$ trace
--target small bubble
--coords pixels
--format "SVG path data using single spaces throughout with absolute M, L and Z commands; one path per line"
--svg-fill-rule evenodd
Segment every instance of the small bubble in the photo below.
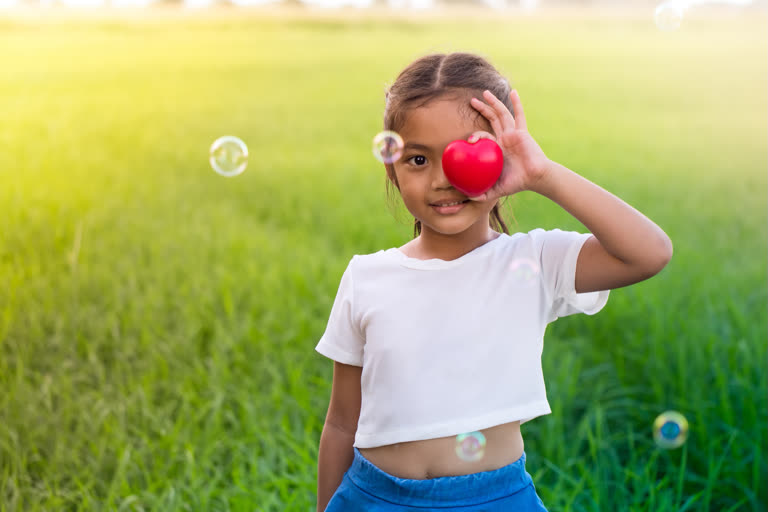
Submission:
M 241 174 L 245 169 L 247 165 L 248 155 L 248 149 L 244 142 L 239 138 L 232 136 L 222 136 L 214 141 L 210 148 L 210 156 L 209 161 L 214 171 L 223 176 L 229 177 Z
M 538 263 L 534 260 L 527 258 L 515 258 L 509 266 L 509 273 L 516 284 L 526 287 L 532 287 L 537 283 L 540 271 Z
M 404 145 L 403 140 L 399 134 L 393 131 L 386 130 L 377 134 L 373 140 L 373 153 L 377 160 L 383 163 L 388 164 L 396 162 L 402 154 Z
M 657 28 L 666 31 L 673 31 L 679 28 L 683 17 L 683 9 L 679 4 L 667 2 L 661 4 L 656 8 L 654 17 Z
M 653 424 L 653 433 L 655 442 L 659 447 L 667 449 L 678 448 L 686 441 L 688 433 L 688 421 L 680 412 L 669 410 L 660 414 L 655 420 Z
M 457 435 L 456 440 L 456 446 L 455 450 L 457 455 L 461 460 L 468 461 L 473 461 L 480 460 L 484 455 L 486 440 L 484 435 L 478 431 L 466 433 Z

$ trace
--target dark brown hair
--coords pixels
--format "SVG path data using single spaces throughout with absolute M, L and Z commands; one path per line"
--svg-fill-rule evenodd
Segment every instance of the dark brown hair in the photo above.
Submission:
M 483 91 L 488 89 L 514 114 L 510 98 L 511 87 L 506 79 L 484 57 L 462 51 L 448 54 L 431 54 L 419 58 L 407 66 L 398 76 L 394 83 L 385 90 L 384 130 L 400 131 L 404 124 L 409 110 L 424 106 L 431 101 L 447 97 L 459 100 L 460 109 L 468 115 L 475 115 L 475 121 L 484 125 L 483 130 L 494 133 L 487 119 L 469 104 L 470 97 L 482 98 Z M 492 209 L 488 224 L 496 231 L 509 232 L 499 210 L 499 201 Z M 391 182 L 400 190 L 393 164 L 385 164 L 387 173 L 386 182 L 388 199 Z M 421 222 L 414 218 L 414 239 L 421 233 Z

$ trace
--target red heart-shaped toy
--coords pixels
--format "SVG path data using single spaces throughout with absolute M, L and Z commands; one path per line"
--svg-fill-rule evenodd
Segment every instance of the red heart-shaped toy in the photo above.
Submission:
M 482 138 L 473 143 L 461 139 L 453 141 L 446 146 L 442 156 L 442 167 L 447 180 L 458 190 L 470 197 L 475 197 L 481 195 L 491 188 L 500 177 L 503 167 L 503 152 L 499 145 L 491 139 Z

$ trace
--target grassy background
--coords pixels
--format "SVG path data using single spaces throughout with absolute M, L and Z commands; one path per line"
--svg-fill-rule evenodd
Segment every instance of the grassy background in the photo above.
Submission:
M 0 510 L 210 510 L 311 511 L 315 508 L 317 449 L 331 389 L 332 362 L 313 350 L 327 322 L 340 277 L 351 256 L 402 245 L 412 237 L 412 222 L 402 204 L 387 205 L 383 167 L 371 155 L 371 138 L 380 130 L 385 88 L 412 59 L 430 52 L 473 51 L 489 58 L 520 92 L 530 131 L 547 155 L 617 195 L 658 223 L 674 241 L 674 260 L 653 279 L 612 292 L 607 306 L 596 316 L 574 315 L 548 327 L 543 362 L 552 413 L 523 426 L 529 471 L 545 504 L 553 511 L 759 511 L 767 504 L 766 207 L 766 71 L 765 22 L 754 14 L 689 17 L 676 33 L 657 30 L 650 9 L 641 16 L 526 16 L 471 18 L 261 16 L 240 11 L 141 18 L 0 17 L 0 372 Z M 511 233 L 539 227 L 586 230 L 575 218 L 542 196 L 525 191 L 511 198 L 506 214 Z M 236 178 L 222 178 L 209 168 L 207 152 L 212 141 L 225 133 L 240 136 L 251 150 L 248 170 Z M 676 450 L 657 449 L 652 438 L 652 420 L 667 408 L 682 412 L 691 424 L 687 444 Z

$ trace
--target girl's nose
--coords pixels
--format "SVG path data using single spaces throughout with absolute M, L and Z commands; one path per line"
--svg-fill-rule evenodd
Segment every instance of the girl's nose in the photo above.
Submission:
M 436 185 L 444 186 L 448 186 L 452 187 L 452 185 L 447 178 L 444 172 L 442 165 L 439 162 L 435 167 L 435 175 L 434 180 Z

